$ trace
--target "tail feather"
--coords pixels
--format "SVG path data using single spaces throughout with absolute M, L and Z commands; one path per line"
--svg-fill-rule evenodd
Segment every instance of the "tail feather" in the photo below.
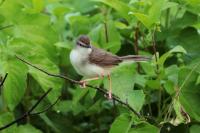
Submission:
M 147 61 L 151 60 L 151 58 L 146 56 L 140 55 L 126 55 L 128 56 L 123 56 L 119 58 L 126 61 L 127 59 L 127 61 L 130 60 L 138 62 L 139 61 Z

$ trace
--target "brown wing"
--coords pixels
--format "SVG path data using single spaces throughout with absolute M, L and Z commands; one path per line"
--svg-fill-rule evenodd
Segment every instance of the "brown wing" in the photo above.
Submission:
M 110 67 L 116 65 L 118 65 L 121 61 L 122 63 L 122 59 L 121 59 L 117 56 L 105 51 L 104 50 L 93 47 L 92 46 L 92 51 L 89 57 L 90 64 L 91 63 L 93 63 L 100 66 L 105 67 Z

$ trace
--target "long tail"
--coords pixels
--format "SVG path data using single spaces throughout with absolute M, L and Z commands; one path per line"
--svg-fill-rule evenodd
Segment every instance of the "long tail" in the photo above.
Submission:
M 151 57 L 149 57 L 141 55 L 126 55 L 128 56 L 123 56 L 119 58 L 125 61 L 127 60 L 127 61 L 131 60 L 129 61 L 137 61 L 135 62 L 143 61 L 147 61 L 151 60 Z

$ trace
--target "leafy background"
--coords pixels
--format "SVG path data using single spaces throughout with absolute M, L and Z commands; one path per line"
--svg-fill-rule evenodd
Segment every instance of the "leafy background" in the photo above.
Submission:
M 153 133 L 162 132 L 185 132 L 198 133 L 200 128 L 200 58 L 199 54 L 200 48 L 200 4 L 199 0 L 83 0 L 0 0 L 0 76 L 2 77 L 8 72 L 8 77 L 1 89 L 0 102 L 0 127 L 20 116 L 30 108 L 38 99 L 42 94 L 50 88 L 54 89 L 36 110 L 42 110 L 46 105 L 55 101 L 59 95 L 63 95 L 61 101 L 48 112 L 32 117 L 28 117 L 22 121 L 2 131 L 2 133 L 61 133 L 65 132 L 74 133 L 78 132 L 143 133 L 149 132 Z M 75 71 L 71 65 L 69 59 L 69 53 L 73 46 L 75 41 L 80 34 L 86 34 L 91 38 L 93 45 L 107 50 L 117 55 L 140 54 L 153 57 L 152 61 L 145 63 L 140 63 L 138 70 L 138 64 L 122 64 L 114 70 L 112 75 L 113 93 L 128 104 L 142 115 L 142 120 L 127 108 L 116 102 L 108 100 L 98 92 L 91 88 L 82 89 L 77 85 L 47 75 L 23 63 L 16 59 L 15 55 L 19 55 L 32 63 L 45 70 L 52 73 L 66 75 L 76 80 L 82 79 Z M 98 82 L 90 82 L 96 86 L 103 86 L 108 89 L 108 81 L 105 79 Z M 138 43 L 138 50 L 133 49 Z M 106 39 L 106 30 L 108 34 Z

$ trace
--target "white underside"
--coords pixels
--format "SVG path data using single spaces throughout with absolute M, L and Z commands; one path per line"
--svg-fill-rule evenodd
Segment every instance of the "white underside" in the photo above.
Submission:
M 109 74 L 110 73 L 109 69 L 105 69 L 101 67 L 94 64 L 92 64 L 88 61 L 88 57 L 92 50 L 91 48 L 83 48 L 79 46 L 78 46 L 72 50 L 70 54 L 70 60 L 74 68 L 77 72 L 79 74 L 86 77 L 94 77 L 103 75 L 105 76 Z

